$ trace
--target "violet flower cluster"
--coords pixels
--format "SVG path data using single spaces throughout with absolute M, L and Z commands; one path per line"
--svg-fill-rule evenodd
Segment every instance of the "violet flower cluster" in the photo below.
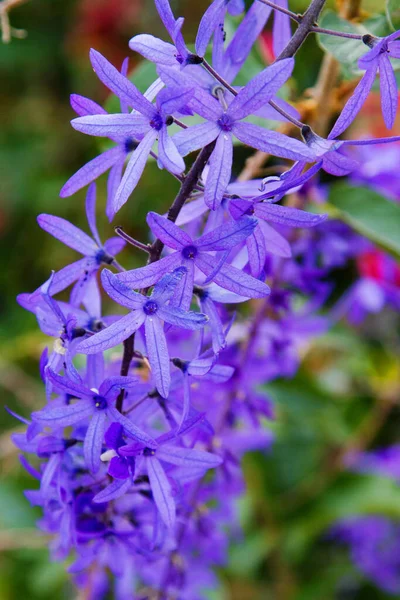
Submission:
M 58 559 L 74 556 L 69 571 L 94 600 L 103 597 L 112 584 L 116 599 L 152 597 L 203 598 L 205 589 L 215 586 L 214 566 L 224 564 L 236 520 L 234 500 L 244 487 L 239 459 L 249 450 L 268 451 L 273 439 L 267 424 L 275 413 L 261 385 L 278 377 L 292 377 L 298 368 L 301 348 L 313 337 L 325 331 L 333 320 L 318 314 L 331 290 L 326 278 L 332 269 L 366 247 L 343 242 L 336 252 L 336 240 L 353 236 L 349 229 L 303 209 L 312 177 L 322 169 L 338 177 L 356 170 L 357 163 L 345 150 L 347 146 L 385 143 L 393 139 L 352 141 L 335 139 L 354 119 L 378 70 L 381 75 L 382 104 L 387 124 L 392 125 L 395 111 L 390 58 L 397 55 L 395 35 L 381 41 L 367 40 L 372 49 L 363 57 L 368 82 L 358 86 L 327 140 L 300 121 L 297 110 L 277 95 L 293 72 L 294 57 L 275 61 L 240 88 L 232 86 L 273 9 L 255 0 L 229 42 L 225 40 L 224 21 L 227 13 L 238 15 L 245 10 L 240 0 L 213 0 L 201 20 L 193 53 L 182 35 L 183 19 L 174 17 L 168 0 L 154 0 L 170 39 L 169 43 L 144 33 L 130 40 L 130 49 L 156 64 L 158 78 L 143 95 L 128 77 L 126 60 L 120 71 L 94 49 L 89 55 L 97 77 L 120 101 L 121 112 L 112 115 L 90 99 L 73 94 L 71 104 L 78 116 L 71 123 L 78 132 L 109 139 L 113 145 L 77 171 L 61 189 L 64 198 L 89 185 L 85 209 L 91 236 L 58 216 L 39 215 L 40 227 L 84 257 L 56 272 L 32 294 L 20 294 L 19 303 L 35 315 L 42 331 L 54 341 L 43 354 L 40 365 L 48 403 L 26 420 L 27 433 L 14 436 L 15 444 L 33 459 L 21 458 L 22 463 L 38 484 L 25 494 L 31 503 L 42 507 L 41 529 L 53 534 L 52 553 Z M 147 220 L 153 243 L 137 242 L 124 233 L 102 243 L 96 227 L 96 178 L 108 171 L 106 216 L 111 220 L 134 193 L 148 162 L 152 160 L 181 182 L 181 189 L 165 216 L 149 210 Z M 262 180 L 235 181 L 232 174 L 234 140 L 275 157 L 287 166 L 285 173 Z M 148 254 L 147 265 L 127 271 L 115 258 L 126 242 Z M 289 17 L 275 9 L 274 45 L 277 55 L 291 40 Z M 302 136 L 293 137 L 250 122 L 252 116 L 294 123 Z M 297 208 L 279 203 L 293 189 L 302 200 Z M 101 292 L 116 303 L 111 315 L 102 313 Z M 183 159 L 194 150 L 201 150 L 189 170 Z M 73 285 L 67 303 L 54 297 Z M 246 302 L 256 310 L 249 318 L 241 308 Z M 185 118 L 197 115 L 197 124 L 187 124 Z M 212 64 L 204 58 L 211 44 Z

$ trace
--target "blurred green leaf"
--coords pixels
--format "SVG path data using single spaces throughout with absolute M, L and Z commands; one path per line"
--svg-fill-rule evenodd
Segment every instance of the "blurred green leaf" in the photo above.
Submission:
M 387 19 L 391 28 L 395 31 L 400 29 L 400 4 L 399 0 L 386 0 L 386 13 Z
M 331 54 L 341 63 L 348 65 L 356 64 L 359 58 L 366 53 L 367 48 L 363 43 L 358 40 L 349 39 L 323 34 L 317 34 L 318 43 L 325 51 Z M 363 28 L 343 19 L 331 10 L 327 10 L 323 15 L 319 22 L 320 27 L 337 31 L 359 35 L 365 33 Z
M 360 187 L 352 187 L 345 184 L 339 183 L 332 186 L 329 196 L 330 208 L 334 207 L 333 214 L 345 222 L 358 232 L 395 257 L 400 259 L 400 206 L 382 196 L 371 189 Z

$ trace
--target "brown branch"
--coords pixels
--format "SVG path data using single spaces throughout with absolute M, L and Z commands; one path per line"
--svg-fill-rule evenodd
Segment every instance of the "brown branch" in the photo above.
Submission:
M 2 32 L 2 43 L 9 43 L 12 37 L 18 38 L 22 38 L 26 37 L 27 33 L 25 30 L 20 29 L 16 29 L 11 27 L 9 19 L 9 12 L 14 8 L 18 6 L 27 2 L 29 0 L 3 0 L 0 4 L 0 24 Z

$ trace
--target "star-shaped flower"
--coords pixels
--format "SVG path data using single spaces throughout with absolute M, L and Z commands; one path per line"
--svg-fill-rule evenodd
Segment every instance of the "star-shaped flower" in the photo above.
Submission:
M 108 137 L 119 142 L 119 146 L 109 151 L 105 162 L 105 153 L 101 160 L 102 170 L 96 176 L 115 164 L 121 157 L 121 144 L 124 151 L 132 151 L 136 140 L 140 141 L 132 153 L 123 176 L 112 200 L 112 207 L 108 209 L 109 216 L 115 214 L 127 200 L 139 181 L 154 143 L 158 139 L 158 164 L 176 175 L 184 171 L 185 165 L 166 129 L 173 123 L 172 115 L 187 104 L 193 92 L 190 86 L 173 87 L 167 90 L 162 90 L 157 95 L 156 105 L 152 104 L 136 87 L 97 51 L 91 50 L 90 54 L 93 67 L 100 80 L 125 104 L 135 109 L 133 113 L 111 114 L 104 114 L 104 110 L 98 115 L 89 114 L 75 119 L 71 122 L 75 129 L 89 135 Z M 72 189 L 80 189 L 71 185 L 71 179 L 62 190 L 61 195 L 70 195 Z
M 383 117 L 387 128 L 392 129 L 396 115 L 398 102 L 397 84 L 391 58 L 400 58 L 400 41 L 396 38 L 400 38 L 400 30 L 380 39 L 368 34 L 363 36 L 363 42 L 371 49 L 358 60 L 358 67 L 366 72 L 355 89 L 353 94 L 347 102 L 335 124 L 331 133 L 331 137 L 338 137 L 352 122 L 362 107 L 371 89 L 378 71 L 380 75 L 381 104 Z
M 168 397 L 170 381 L 170 369 L 168 349 L 164 329 L 164 322 L 186 329 L 195 330 L 202 328 L 209 319 L 201 313 L 186 311 L 168 304 L 175 291 L 176 287 L 186 271 L 185 267 L 180 267 L 170 274 L 164 275 L 155 286 L 152 294 L 148 297 L 133 291 L 108 270 L 104 270 L 102 274 L 102 282 L 105 290 L 110 297 L 118 303 L 130 309 L 130 313 L 100 332 L 85 340 L 79 346 L 77 350 L 85 354 L 91 354 L 100 352 L 117 345 L 126 339 L 144 324 L 148 357 L 157 389 L 164 398 Z
M 150 211 L 147 217 L 147 221 L 154 234 L 168 247 L 174 249 L 173 253 L 148 266 L 118 274 L 118 279 L 136 288 L 149 286 L 154 284 L 162 274 L 180 265 L 185 266 L 185 279 L 182 283 L 180 306 L 189 307 L 191 302 L 196 266 L 210 280 L 222 287 L 247 298 L 257 298 L 267 296 L 270 291 L 267 285 L 234 267 L 226 264 L 227 252 L 244 241 L 252 232 L 257 224 L 251 217 L 245 217 L 237 221 L 228 222 L 195 240 L 168 219 Z M 223 252 L 222 258 L 209 252 Z
M 156 447 L 156 442 L 152 438 L 142 431 L 129 419 L 121 414 L 115 407 L 116 398 L 120 390 L 135 386 L 139 381 L 134 377 L 111 377 L 103 381 L 98 390 L 88 388 L 82 383 L 75 382 L 68 378 L 57 375 L 52 370 L 48 368 L 47 376 L 55 388 L 79 400 L 66 406 L 65 405 L 54 407 L 50 404 L 40 411 L 32 414 L 33 420 L 42 424 L 53 428 L 68 427 L 86 419 L 91 418 L 84 441 L 84 453 L 86 464 L 93 473 L 99 469 L 101 451 L 107 420 L 120 423 L 127 435 L 140 442 L 152 448 Z
M 214 210 L 219 206 L 230 180 L 233 154 L 233 135 L 243 143 L 276 156 L 296 160 L 314 161 L 315 157 L 312 151 L 301 142 L 278 132 L 268 130 L 243 120 L 269 102 L 291 75 L 295 61 L 290 58 L 278 62 L 265 69 L 244 86 L 228 106 L 223 106 L 200 86 L 195 89 L 195 94 L 188 106 L 207 121 L 190 127 L 173 135 L 173 140 L 182 156 L 186 155 L 216 140 L 216 144 L 209 161 L 209 172 L 205 186 L 204 198 L 207 205 Z M 192 80 L 183 72 L 165 67 L 159 67 L 159 75 L 167 85 L 182 86 Z

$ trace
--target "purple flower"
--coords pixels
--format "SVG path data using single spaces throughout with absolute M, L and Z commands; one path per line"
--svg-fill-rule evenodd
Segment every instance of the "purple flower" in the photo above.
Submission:
M 253 276 L 258 277 L 264 267 L 266 256 L 270 244 L 274 253 L 286 257 L 292 255 L 287 240 L 267 224 L 271 223 L 290 227 L 309 228 L 315 226 L 326 220 L 327 215 L 314 214 L 301 210 L 290 207 L 275 204 L 272 200 L 253 202 L 244 199 L 230 200 L 229 207 L 230 212 L 235 219 L 240 218 L 244 215 L 254 215 L 258 220 L 258 225 L 247 239 L 246 243 L 249 257 L 250 269 Z
M 118 456 L 114 456 L 111 461 L 118 457 L 118 465 L 117 470 L 118 478 L 95 497 L 95 502 L 107 502 L 123 494 L 131 486 L 131 470 L 128 466 L 134 459 L 137 464 L 137 469 L 147 472 L 153 498 L 165 525 L 170 529 L 174 528 L 176 515 L 176 508 L 172 486 L 162 464 L 165 463 L 179 467 L 196 478 L 200 478 L 208 469 L 218 467 L 222 462 L 220 457 L 205 451 L 183 447 L 176 445 L 177 432 L 171 432 L 156 439 L 157 447 L 150 448 L 140 444 L 135 443 L 121 447 L 119 433 L 114 425 L 111 436 L 118 436 L 118 440 L 111 442 L 118 447 Z M 115 466 L 110 463 L 111 471 L 115 470 Z M 120 468 L 124 459 L 125 461 L 124 467 Z
M 269 295 L 269 289 L 266 284 L 225 263 L 226 253 L 246 239 L 252 232 L 256 225 L 256 221 L 248 216 L 236 221 L 231 221 L 202 236 L 195 240 L 169 220 L 151 211 L 147 216 L 147 221 L 153 232 L 165 245 L 173 249 L 173 253 L 163 258 L 158 262 L 145 267 L 122 273 L 117 276 L 119 280 L 135 287 L 146 287 L 154 284 L 162 274 L 179 265 L 183 265 L 185 269 L 185 279 L 183 283 L 181 305 L 185 307 L 190 306 L 196 267 L 211 281 L 222 287 L 242 296 L 249 298 L 263 297 Z M 214 252 L 224 252 L 222 259 L 209 253 Z
M 157 389 L 163 398 L 167 398 L 170 384 L 170 370 L 168 350 L 163 325 L 163 321 L 184 329 L 195 330 L 202 328 L 209 319 L 202 313 L 188 312 L 168 304 L 180 280 L 186 272 L 185 267 L 180 267 L 170 274 L 164 275 L 154 288 L 152 294 L 148 297 L 133 291 L 108 270 L 103 271 L 102 280 L 105 291 L 116 302 L 130 309 L 130 313 L 100 332 L 82 342 L 77 350 L 86 354 L 98 353 L 117 345 L 126 339 L 144 324 L 148 357 Z
M 39 215 L 37 219 L 41 228 L 66 245 L 84 255 L 84 258 L 65 267 L 54 274 L 51 286 L 51 293 L 55 294 L 63 290 L 76 280 L 71 296 L 71 303 L 77 306 L 81 303 L 89 285 L 93 282 L 100 267 L 105 264 L 110 265 L 115 264 L 114 256 L 124 248 L 125 243 L 121 238 L 115 237 L 111 238 L 102 244 L 97 230 L 95 214 L 96 202 L 96 187 L 93 183 L 89 188 L 86 199 L 86 215 L 93 238 L 90 237 L 84 232 L 61 217 L 44 214 Z M 38 295 L 39 291 L 35 291 L 33 296 Z
M 315 154 L 303 144 L 280 133 L 266 130 L 256 125 L 242 121 L 268 102 L 282 86 L 291 74 L 294 64 L 293 59 L 285 59 L 274 64 L 264 70 L 250 81 L 226 107 L 222 105 L 201 87 L 196 88 L 194 97 L 188 105 L 207 122 L 189 127 L 173 136 L 173 140 L 180 153 L 184 156 L 216 140 L 216 144 L 209 162 L 210 169 L 205 186 L 204 198 L 207 205 L 214 210 L 220 205 L 224 193 L 230 181 L 232 164 L 233 150 L 232 135 L 236 136 L 243 143 L 276 156 L 296 160 L 314 161 Z M 166 85 L 181 86 L 188 85 L 191 79 L 183 73 L 176 70 L 159 67 L 159 73 Z
M 385 124 L 390 130 L 393 126 L 397 110 L 398 100 L 397 84 L 390 58 L 400 58 L 400 42 L 396 40 L 400 35 L 400 31 L 397 31 L 384 38 L 376 38 L 368 34 L 363 36 L 363 42 L 371 49 L 358 60 L 358 67 L 366 71 L 353 94 L 347 102 L 332 130 L 331 137 L 337 137 L 351 124 L 363 105 L 371 89 L 378 71 L 380 75 L 381 106 Z
M 125 77 L 120 73 L 98 52 L 91 50 L 90 54 L 93 67 L 100 80 L 127 105 L 135 109 L 133 113 L 111 114 L 88 114 L 73 120 L 72 124 L 75 129 L 89 135 L 108 137 L 119 142 L 118 146 L 98 157 L 96 165 L 100 170 L 95 172 L 95 178 L 112 166 L 117 164 L 121 167 L 123 154 L 133 150 L 124 174 L 112 199 L 108 211 L 109 216 L 113 216 L 128 199 L 139 181 L 154 143 L 158 139 L 158 161 L 160 166 L 177 175 L 184 171 L 185 165 L 167 131 L 168 126 L 173 123 L 172 115 L 187 104 L 193 93 L 190 87 L 171 88 L 157 93 L 156 107 Z M 87 171 L 92 172 L 94 165 L 89 163 L 90 169 L 87 165 L 66 184 L 61 192 L 62 197 L 68 195 L 87 184 Z M 135 140 L 139 141 L 134 151 Z
M 112 377 L 104 380 L 98 390 L 88 388 L 82 383 L 78 383 L 66 377 L 61 377 L 48 369 L 47 376 L 55 388 L 79 400 L 73 404 L 54 407 L 50 404 L 40 411 L 32 414 L 33 420 L 56 429 L 73 425 L 91 417 L 84 441 L 84 454 L 86 465 L 93 473 L 99 469 L 101 451 L 107 419 L 121 424 L 127 435 L 151 447 L 155 447 L 155 442 L 152 438 L 142 431 L 129 419 L 121 414 L 115 407 L 115 400 L 120 390 L 137 385 L 137 379 L 132 377 Z

